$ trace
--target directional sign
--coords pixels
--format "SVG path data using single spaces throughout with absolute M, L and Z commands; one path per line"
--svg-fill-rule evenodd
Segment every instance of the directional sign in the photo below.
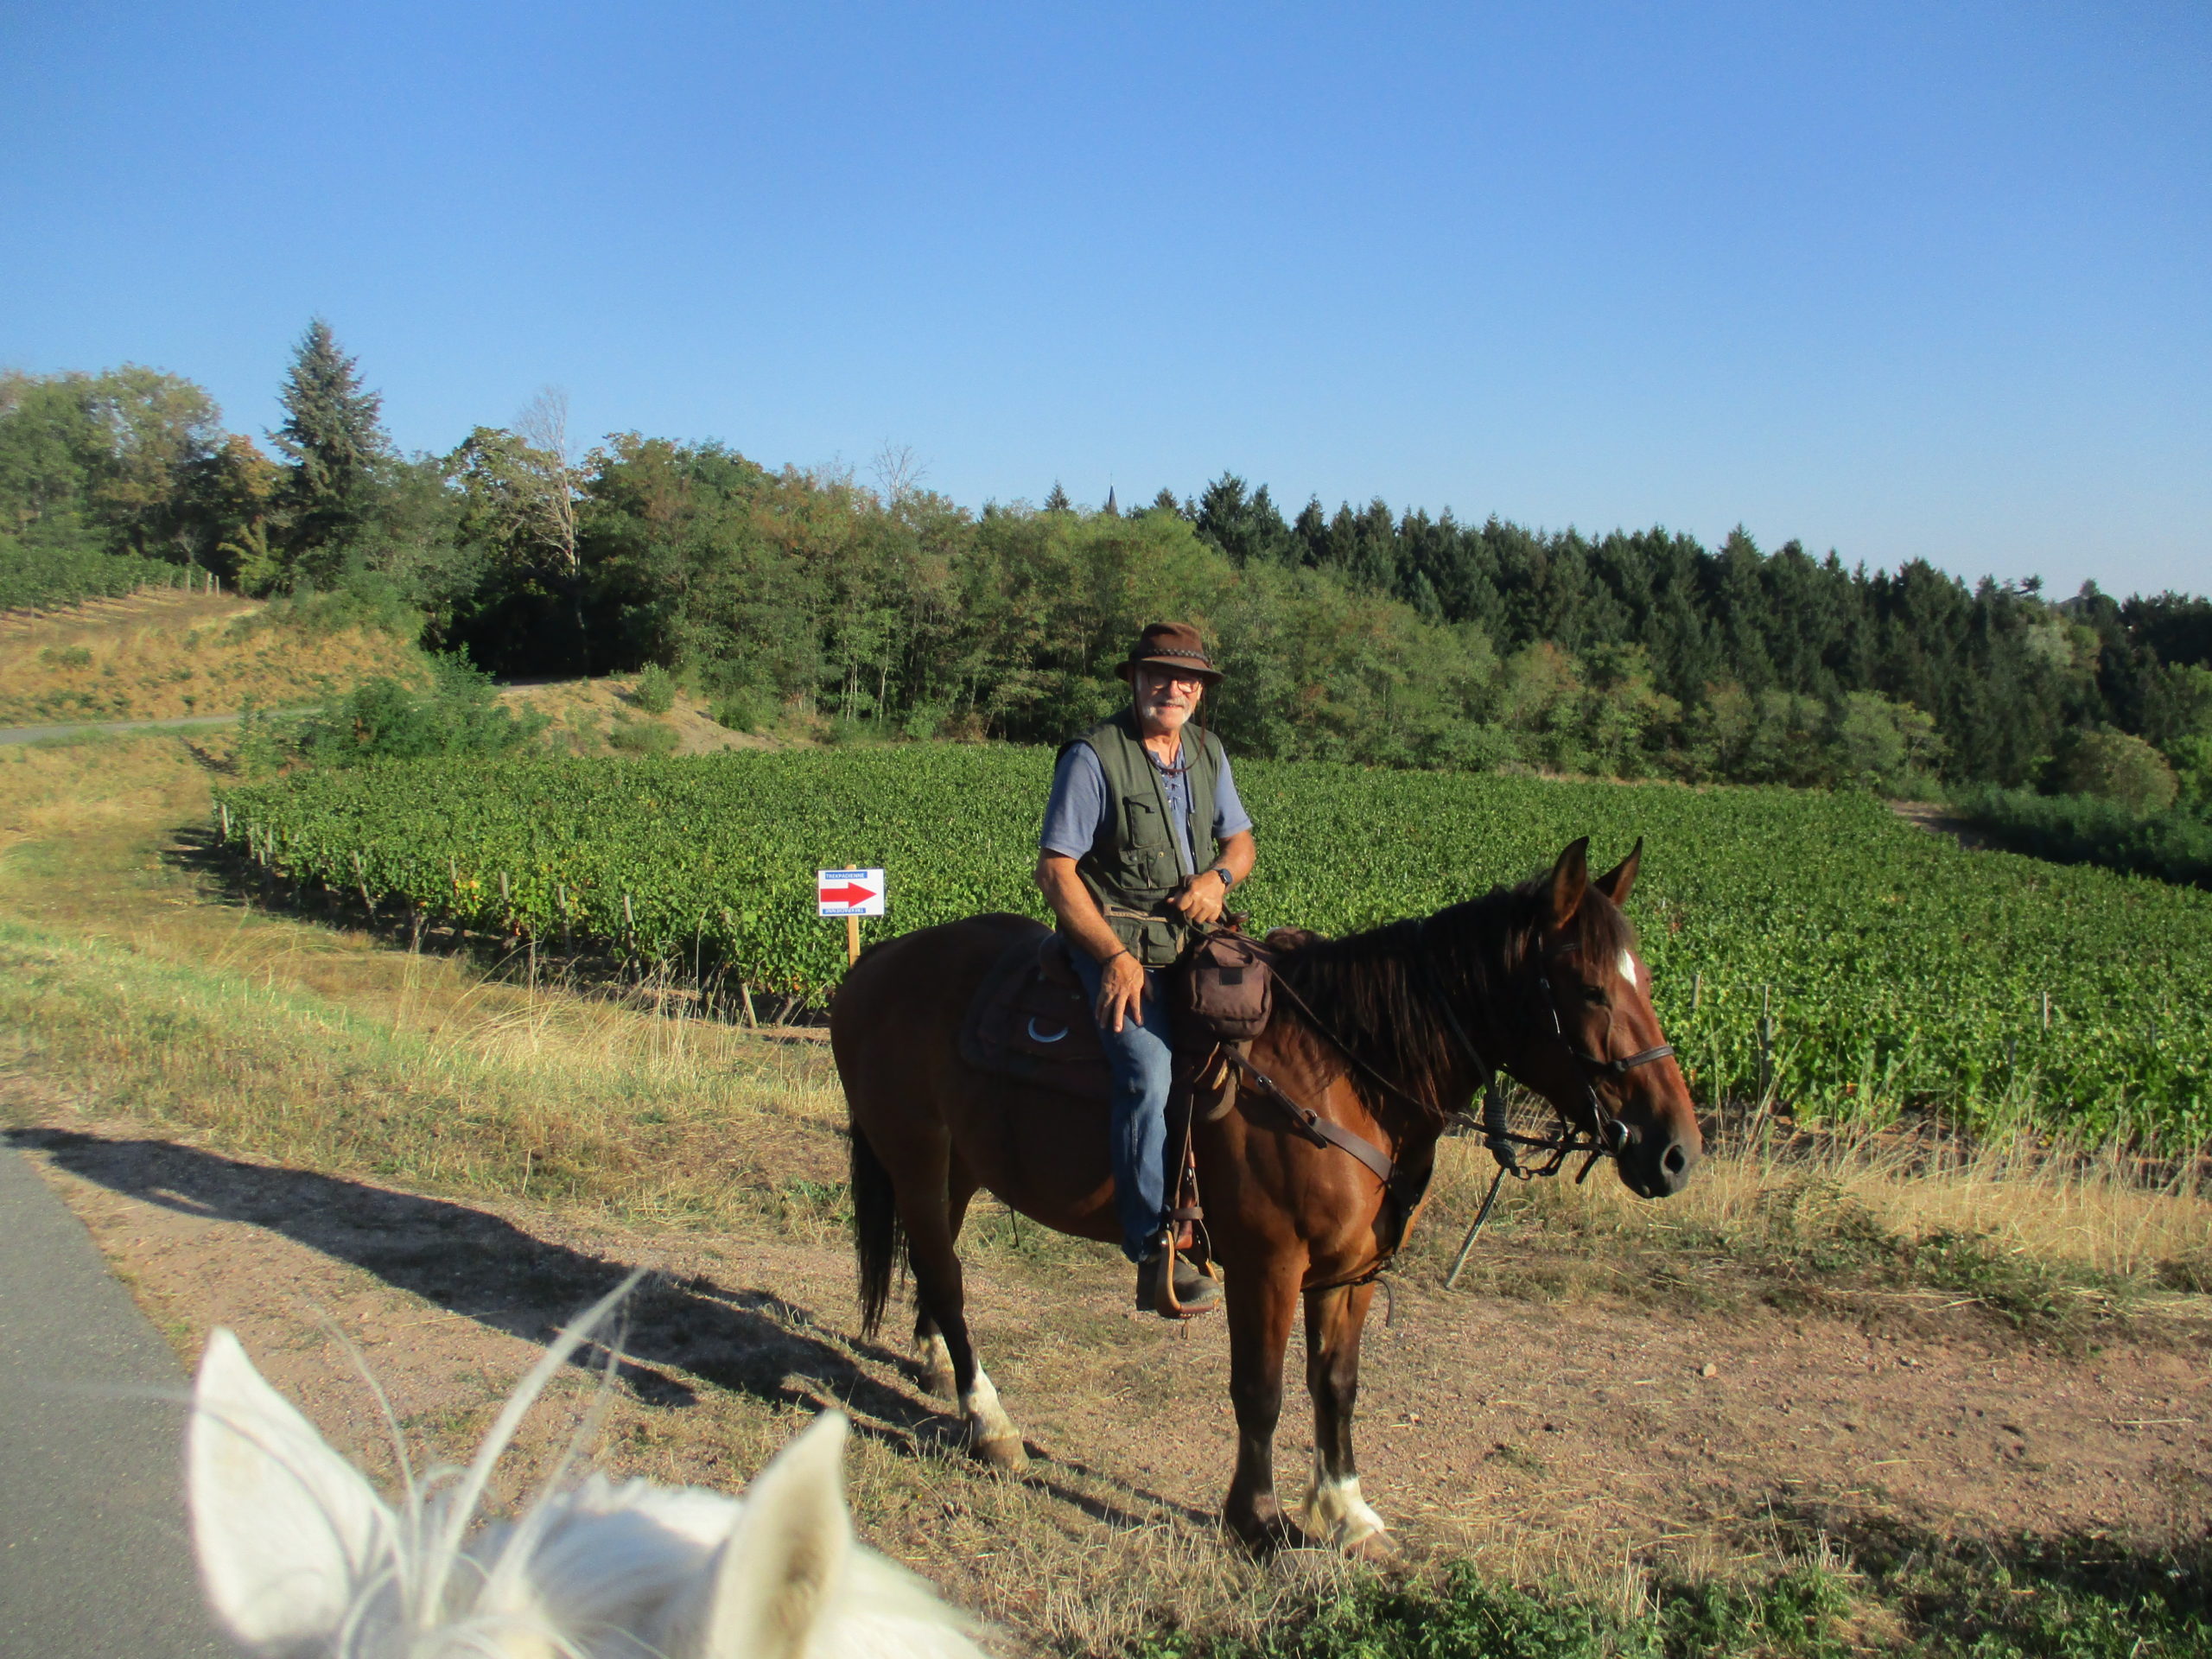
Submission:
M 818 913 L 824 917 L 853 916 L 880 916 L 887 913 L 885 874 L 881 868 L 821 870 L 817 876 Z

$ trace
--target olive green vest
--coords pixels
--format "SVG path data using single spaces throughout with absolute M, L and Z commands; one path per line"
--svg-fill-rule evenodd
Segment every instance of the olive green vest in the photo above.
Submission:
M 1179 958 L 1190 931 L 1165 902 L 1183 877 L 1212 867 L 1219 854 L 1212 832 L 1216 818 L 1216 785 L 1224 763 L 1221 744 L 1212 734 L 1185 727 L 1183 750 L 1190 800 L 1189 842 L 1200 859 L 1195 868 L 1185 864 L 1180 842 L 1169 825 L 1166 784 L 1142 743 L 1133 712 L 1125 710 L 1073 741 L 1089 745 L 1099 760 L 1108 792 L 1107 812 L 1091 849 L 1077 861 L 1077 871 L 1112 931 L 1146 968 L 1166 965 Z

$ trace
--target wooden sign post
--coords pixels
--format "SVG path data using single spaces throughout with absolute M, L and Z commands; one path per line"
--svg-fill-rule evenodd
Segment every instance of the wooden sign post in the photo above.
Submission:
M 859 919 L 864 916 L 882 916 L 888 913 L 883 869 L 873 868 L 821 870 L 817 872 L 817 912 L 823 917 L 842 916 L 846 921 L 849 967 L 861 954 Z

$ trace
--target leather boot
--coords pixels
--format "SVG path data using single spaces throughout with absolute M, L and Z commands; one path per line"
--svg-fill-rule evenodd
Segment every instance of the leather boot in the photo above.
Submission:
M 1201 1274 L 1178 1254 L 1173 1257 L 1173 1286 L 1184 1318 L 1193 1317 L 1212 1310 L 1220 1304 L 1222 1293 L 1219 1282 Z M 1135 1302 L 1140 1308 L 1154 1309 L 1158 1306 L 1159 1275 L 1167 1253 L 1156 1250 L 1142 1257 L 1138 1266 Z

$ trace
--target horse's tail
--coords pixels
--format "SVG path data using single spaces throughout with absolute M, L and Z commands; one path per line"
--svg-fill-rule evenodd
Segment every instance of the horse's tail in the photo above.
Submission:
M 850 1183 L 863 1334 L 873 1338 L 880 1328 L 890 1297 L 892 1277 L 904 1243 L 891 1177 L 856 1122 L 850 1128 Z

